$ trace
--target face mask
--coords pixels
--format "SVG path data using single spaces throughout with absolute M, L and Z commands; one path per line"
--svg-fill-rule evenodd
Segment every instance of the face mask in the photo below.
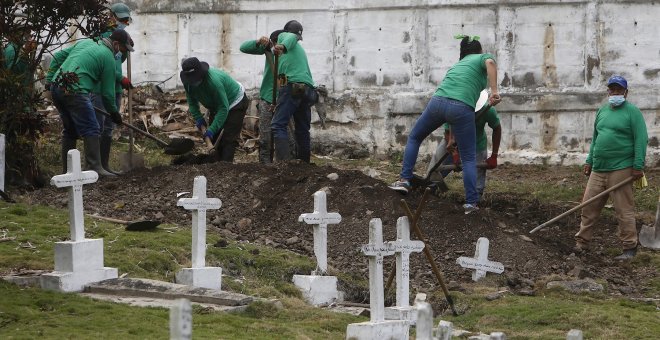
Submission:
M 117 22 L 117 29 L 125 29 L 128 25 L 125 24 L 121 22 Z
M 117 60 L 121 60 L 123 55 L 122 52 L 117 52 L 115 55 L 115 59 Z
M 611 95 L 613 96 L 609 96 L 608 100 L 609 102 L 612 106 L 617 107 L 623 104 L 625 101 L 626 100 L 624 96 L 622 95 Z

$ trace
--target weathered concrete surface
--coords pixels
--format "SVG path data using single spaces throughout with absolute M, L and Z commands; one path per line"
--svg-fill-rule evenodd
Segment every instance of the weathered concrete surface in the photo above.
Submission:
M 246 305 L 253 301 L 252 297 L 242 294 L 204 288 L 195 287 L 147 279 L 120 278 L 107 280 L 86 286 L 85 292 L 90 293 L 109 295 L 116 295 L 126 297 L 162 298 L 167 299 L 174 299 L 185 298 L 193 302 L 208 303 L 229 306 L 239 306 Z
M 163 298 L 128 297 L 114 295 L 110 295 L 91 293 L 81 293 L 80 296 L 88 297 L 95 300 L 106 301 L 125 304 L 138 307 L 170 308 L 172 306 L 176 304 L 177 300 L 173 299 Z M 194 302 L 193 305 L 197 305 L 205 309 L 221 312 L 233 313 L 242 312 L 247 308 L 247 305 L 237 306 L 229 306 L 206 303 L 200 303 Z
M 178 78 L 180 60 L 185 57 L 196 56 L 228 71 L 254 94 L 261 81 L 263 58 L 241 54 L 238 48 L 241 42 L 268 34 L 291 19 L 299 20 L 305 28 L 303 45 L 306 49 L 315 82 L 326 85 L 332 94 L 328 109 L 328 130 L 321 130 L 317 123 L 312 128 L 313 144 L 317 151 L 333 152 L 348 157 L 402 151 L 411 127 L 448 69 L 458 58 L 458 41 L 452 38 L 455 33 L 478 34 L 485 50 L 495 55 L 498 65 L 498 80 L 504 100 L 498 107 L 504 131 L 502 161 L 566 164 L 583 162 L 591 140 L 595 111 L 606 99 L 604 82 L 611 74 L 620 73 L 628 79 L 630 87 L 629 100 L 642 109 L 649 129 L 648 163 L 655 164 L 660 158 L 659 136 L 660 132 L 660 68 L 656 18 L 660 16 L 660 2 L 605 0 L 367 0 L 363 1 L 343 0 L 315 1 L 287 0 L 200 1 L 144 0 L 126 2 L 136 10 L 133 23 L 128 29 L 136 43 L 136 54 L 133 60 L 133 81 L 160 80 L 177 75 L 163 85 L 170 90 L 182 86 Z M 436 133 L 422 145 L 420 157 L 431 153 L 440 134 Z

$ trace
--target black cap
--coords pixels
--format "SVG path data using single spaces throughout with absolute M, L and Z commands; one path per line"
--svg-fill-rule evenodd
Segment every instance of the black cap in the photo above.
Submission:
M 112 33 L 109 38 L 112 41 L 116 41 L 124 45 L 127 49 L 129 51 L 133 52 L 134 50 L 133 46 L 134 46 L 133 40 L 131 38 L 129 34 L 125 30 L 121 29 L 115 29 Z
M 180 76 L 181 80 L 184 85 L 189 85 L 196 86 L 200 84 L 206 75 L 209 69 L 209 63 L 199 61 L 197 57 L 192 57 L 183 60 L 181 66 L 182 64 L 182 71 L 180 72 Z
M 285 25 L 283 30 L 286 32 L 293 33 L 297 35 L 300 40 L 303 40 L 302 35 L 303 31 L 303 27 L 299 22 L 295 20 L 288 21 Z

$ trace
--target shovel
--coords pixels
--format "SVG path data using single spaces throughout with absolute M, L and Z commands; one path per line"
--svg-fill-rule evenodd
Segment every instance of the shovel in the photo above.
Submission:
M 537 231 L 546 226 L 551 224 L 560 219 L 575 211 L 584 207 L 585 206 L 590 204 L 613 191 L 629 183 L 634 180 L 633 176 L 630 177 L 611 187 L 573 208 L 540 225 L 535 228 L 529 232 L 531 234 Z
M 639 235 L 639 241 L 642 246 L 646 247 L 651 249 L 660 250 L 660 196 L 658 202 L 656 213 L 655 222 L 653 227 L 649 226 L 642 226 Z
M 90 217 L 97 219 L 114 223 L 126 225 L 125 231 L 142 231 L 155 229 L 155 228 L 162 223 L 160 221 L 150 220 L 137 221 L 131 222 L 112 218 L 95 215 L 87 215 Z
M 133 125 L 126 122 L 122 122 L 122 125 L 126 126 L 132 130 L 141 134 L 157 142 L 160 146 L 164 148 L 164 153 L 170 155 L 181 155 L 186 153 L 190 151 L 194 148 L 195 143 L 191 140 L 186 138 L 176 138 L 171 140 L 169 144 L 154 136 L 149 133 L 142 130 L 138 128 Z M 97 111 L 109 117 L 111 115 L 104 110 L 97 107 L 94 107 Z

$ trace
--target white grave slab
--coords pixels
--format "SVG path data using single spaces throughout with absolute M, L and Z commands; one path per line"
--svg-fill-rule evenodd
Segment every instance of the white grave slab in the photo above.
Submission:
M 504 271 L 504 267 L 502 263 L 492 261 L 488 260 L 489 240 L 484 237 L 480 237 L 477 242 L 475 256 L 474 258 L 466 257 L 458 257 L 457 262 L 461 267 L 473 269 L 475 270 L 472 275 L 473 281 L 477 281 L 486 276 L 486 272 L 493 272 L 499 274 Z
M 118 277 L 118 270 L 114 268 L 104 267 L 103 246 L 103 239 L 86 239 L 84 232 L 84 214 L 82 188 L 84 184 L 95 183 L 98 179 L 98 174 L 94 171 L 81 171 L 80 152 L 75 149 L 68 151 L 67 162 L 67 173 L 55 176 L 51 179 L 51 184 L 59 188 L 69 187 L 69 199 L 68 204 L 71 241 L 56 242 L 54 247 L 55 257 L 55 271 L 41 276 L 40 281 L 42 288 L 52 290 L 67 292 L 82 291 L 85 285 L 91 283 Z
M 206 210 L 219 209 L 222 203 L 218 198 L 207 198 L 206 187 L 207 181 L 204 176 L 197 176 L 194 180 L 193 198 L 182 198 L 178 200 L 177 205 L 182 207 L 187 210 L 192 210 L 192 268 L 184 268 L 175 275 L 177 283 L 198 287 L 221 290 L 221 282 L 222 268 L 218 267 L 206 267 L 205 261 L 206 245 Z
M 581 330 L 575 329 L 571 329 L 567 334 L 567 340 L 583 340 L 583 334 Z
M 0 134 L 0 191 L 5 191 L 5 164 L 6 160 L 5 151 L 5 136 L 4 134 Z
M 402 320 L 384 320 L 383 257 L 394 254 L 394 248 L 389 244 L 383 242 L 382 227 L 381 219 L 375 218 L 370 221 L 369 232 L 369 244 L 362 246 L 362 252 L 369 257 L 369 275 L 370 297 L 370 321 L 368 322 L 349 324 L 347 330 L 346 339 L 366 340 L 377 339 L 408 339 L 409 335 L 409 325 L 408 321 Z
M 178 299 L 174 305 L 170 308 L 170 340 L 188 340 L 192 339 L 192 307 L 191 302 L 187 299 Z
M 417 319 L 416 340 L 434 340 L 433 333 L 433 312 L 432 308 L 430 304 L 426 302 L 418 302 L 415 306 L 417 313 Z
M 324 191 L 317 191 L 314 195 L 314 212 L 301 214 L 298 221 L 313 225 L 314 251 L 317 262 L 317 268 L 309 275 L 294 275 L 293 282 L 303 294 L 307 302 L 313 305 L 317 305 L 328 304 L 341 299 L 340 294 L 337 289 L 337 278 L 333 276 L 327 276 L 323 275 L 327 272 L 327 224 L 337 224 L 341 222 L 341 216 L 337 213 L 327 213 L 326 194 Z
M 387 243 L 395 250 L 396 260 L 396 306 L 385 308 L 385 319 L 392 320 L 408 320 L 412 326 L 416 323 L 416 314 L 414 308 L 409 305 L 409 285 L 410 269 L 409 258 L 411 253 L 424 251 L 424 242 L 420 241 L 410 240 L 410 227 L 407 215 L 397 219 L 397 240 Z
M 453 330 L 453 325 L 451 322 L 447 321 L 441 320 L 438 325 L 436 334 L 437 340 L 449 340 L 452 338 Z

